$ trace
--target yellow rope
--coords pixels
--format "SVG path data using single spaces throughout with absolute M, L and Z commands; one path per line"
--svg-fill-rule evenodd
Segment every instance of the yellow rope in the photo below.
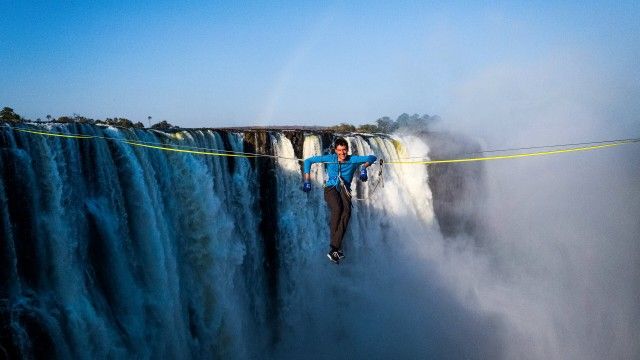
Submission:
M 186 153 L 205 155 L 216 156 L 238 157 L 251 158 L 255 158 L 261 155 L 252 155 L 232 154 L 218 153 L 216 152 L 198 151 L 172 148 L 160 146 L 148 145 L 126 140 L 122 141 L 126 143 L 131 145 L 162 150 L 166 151 L 170 151 Z
M 95 136 L 85 135 L 79 135 L 63 134 L 48 132 L 30 130 L 18 128 L 12 128 L 17 131 L 29 133 L 42 135 L 53 136 L 69 138 L 73 138 L 88 139 L 95 138 Z
M 539 156 L 573 152 L 593 150 L 610 147 L 618 146 L 640 141 L 640 139 L 632 139 L 608 144 L 548 151 L 518 154 L 483 157 L 441 160 L 397 161 L 386 161 L 385 164 L 437 164 L 452 163 L 473 162 Z M 271 155 L 261 154 L 233 153 L 234 152 L 225 153 L 209 151 L 205 151 L 178 149 L 164 146 L 151 145 L 139 142 L 120 139 L 86 135 L 65 134 L 41 131 L 30 130 L 22 128 L 18 128 L 10 127 L 14 130 L 34 134 L 69 138 L 88 139 L 100 138 L 104 139 L 124 142 L 131 145 L 167 151 L 214 156 L 240 157 L 247 158 L 265 157 L 278 158 L 289 160 L 304 161 L 301 159 L 280 157 Z
M 69 138 L 88 139 L 97 139 L 99 138 L 107 140 L 120 141 L 132 145 L 141 147 L 152 148 L 161 150 L 197 154 L 203 155 L 237 157 L 254 158 L 260 156 L 267 156 L 265 155 L 255 154 L 247 155 L 230 153 L 228 154 L 218 152 L 189 150 L 179 149 L 163 146 L 150 145 L 139 142 L 122 139 L 104 137 L 87 135 L 64 134 L 58 133 L 39 131 L 17 128 L 12 128 L 17 131 L 41 135 Z
M 387 161 L 386 164 L 436 164 L 451 163 L 472 162 L 505 159 L 509 159 L 526 157 L 550 155 L 555 154 L 592 150 L 617 146 L 634 142 L 637 142 L 637 140 L 624 141 L 610 144 L 598 145 L 594 146 L 573 148 L 558 150 L 529 153 L 495 156 L 486 157 L 466 158 L 459 159 L 437 160 L 411 161 Z

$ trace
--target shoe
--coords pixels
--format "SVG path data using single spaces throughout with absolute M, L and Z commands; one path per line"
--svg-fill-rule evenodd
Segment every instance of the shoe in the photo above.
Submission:
M 327 257 L 333 262 L 337 264 L 340 262 L 339 252 L 335 250 L 331 250 L 328 254 L 327 252 Z
M 342 250 L 338 250 L 337 252 L 339 260 L 342 260 L 345 256 Z

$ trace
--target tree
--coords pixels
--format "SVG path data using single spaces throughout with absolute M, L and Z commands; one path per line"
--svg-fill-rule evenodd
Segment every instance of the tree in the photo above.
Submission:
M 162 121 L 151 126 L 151 129 L 154 129 L 164 131 L 173 129 L 176 128 L 165 120 Z
M 355 132 L 356 130 L 355 126 L 350 124 L 344 123 L 340 123 L 342 124 L 336 125 L 330 128 L 332 130 L 335 132 L 346 133 L 351 132 Z
M 386 116 L 376 120 L 377 125 L 380 132 L 389 134 L 390 133 L 391 133 L 397 129 L 397 123 L 390 119 L 390 118 Z
M 51 121 L 52 116 L 48 114 L 49 115 L 46 115 L 47 120 L 50 121 Z
M 397 127 L 408 130 L 413 132 L 418 131 L 427 131 L 429 126 L 433 121 L 431 117 L 427 114 L 421 115 L 417 114 L 409 115 L 405 113 L 401 114 L 396 121 Z
M 417 113 L 412 116 L 406 113 L 402 113 L 396 120 L 396 128 L 403 127 L 409 127 L 411 123 L 414 119 L 418 117 Z
M 0 112 L 0 121 L 5 121 L 15 123 L 19 122 L 23 119 L 19 116 L 21 115 L 16 114 L 12 108 L 8 107 L 4 107 Z
M 74 116 L 73 121 L 77 123 L 85 123 L 94 124 L 95 122 L 95 120 L 79 115 L 74 113 Z
M 59 123 L 70 123 L 74 122 L 74 119 L 68 116 L 61 116 L 54 120 L 53 120 L 54 122 Z
M 363 124 L 365 125 L 361 125 L 357 130 L 358 132 L 369 133 L 375 133 L 380 132 L 378 128 L 378 126 L 371 124 Z
M 113 118 L 107 118 L 105 122 L 109 125 L 119 127 L 130 128 L 134 127 L 134 125 L 132 121 L 128 119 L 124 118 L 115 117 Z

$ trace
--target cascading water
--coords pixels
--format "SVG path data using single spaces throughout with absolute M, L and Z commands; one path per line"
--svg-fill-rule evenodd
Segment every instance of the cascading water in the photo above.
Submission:
M 253 191 L 257 186 L 248 159 L 233 159 L 233 174 L 227 159 L 166 153 L 133 148 L 123 142 L 52 139 L 7 131 L 3 136 L 2 176 L 3 184 L 3 275 L 7 281 L 3 287 L 3 348 L 14 347 L 18 354 L 28 357 L 54 353 L 62 358 L 135 357 L 147 358 L 154 356 L 185 358 L 204 353 L 249 357 L 267 326 L 265 317 L 263 255 L 256 228 Z M 61 126 L 58 130 L 104 135 L 117 139 L 126 137 L 155 142 L 166 136 L 142 132 L 133 133 L 85 126 L 73 129 Z M 212 148 L 225 148 L 220 135 L 213 132 L 182 133 L 182 143 Z M 241 134 L 228 134 L 231 150 L 242 150 Z
M 50 131 L 106 137 L 110 139 L 71 139 L 22 133 L 7 127 L 0 128 L 0 276 L 0 357 L 57 358 L 442 358 L 563 357 L 545 337 L 530 338 L 524 316 L 528 311 L 522 295 L 514 296 L 509 285 L 501 280 L 484 249 L 466 250 L 465 242 L 444 240 L 439 223 L 446 224 L 449 237 L 461 217 L 437 215 L 433 190 L 441 187 L 426 166 L 404 165 L 384 166 L 384 182 L 373 191 L 379 165 L 370 168 L 370 182 L 353 181 L 354 204 L 351 221 L 344 243 L 346 258 L 338 267 L 328 261 L 328 215 L 322 192 L 323 165 L 312 167 L 313 192 L 306 194 L 301 191 L 301 163 L 292 159 L 325 153 L 332 137 L 322 132 L 189 130 L 172 133 L 77 125 L 46 125 Z M 393 136 L 348 135 L 353 154 L 373 154 L 388 161 L 411 157 L 427 158 L 431 151 L 424 138 L 407 135 Z M 240 152 L 253 152 L 278 156 L 273 158 L 207 156 L 136 147 L 119 140 L 123 139 Z M 459 189 L 479 179 L 448 179 Z M 532 338 L 535 346 L 519 346 Z M 499 303 L 511 305 L 502 313 Z M 517 345 L 511 348 L 507 336 Z
M 300 191 L 301 169 L 292 143 L 282 132 L 267 133 L 267 142 L 253 145 L 280 157 L 276 160 L 194 155 L 134 147 L 121 141 L 52 138 L 3 129 L 2 190 L 4 265 L 3 347 L 9 352 L 27 357 L 45 355 L 51 350 L 61 358 L 127 357 L 260 357 L 271 354 L 277 357 L 307 353 L 331 355 L 336 347 L 361 355 L 382 354 L 387 325 L 399 326 L 376 297 L 388 298 L 395 285 L 393 279 L 378 283 L 387 273 L 389 253 L 406 247 L 394 245 L 392 239 L 429 238 L 428 234 L 435 231 L 426 169 L 387 168 L 385 185 L 373 193 L 366 182 L 355 184 L 354 195 L 368 199 L 356 202 L 345 248 L 349 258 L 339 267 L 329 265 L 324 256 L 328 244 L 327 213 L 321 194 L 322 165 L 313 167 L 315 191 L 308 195 Z M 89 126 L 55 126 L 52 130 L 158 143 L 163 142 L 207 148 L 243 151 L 251 133 L 188 131 L 171 134 Z M 424 156 L 428 148 L 415 138 L 410 145 L 389 138 L 348 136 L 354 153 L 374 153 L 385 159 L 398 159 L 398 150 L 411 149 Z M 318 135 L 306 134 L 303 145 L 304 157 L 322 153 L 327 146 Z M 376 331 L 359 329 L 369 316 Z M 261 182 L 257 172 L 269 178 Z

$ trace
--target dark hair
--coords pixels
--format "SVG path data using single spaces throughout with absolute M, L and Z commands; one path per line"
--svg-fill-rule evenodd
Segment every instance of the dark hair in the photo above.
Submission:
M 349 146 L 348 143 L 344 138 L 340 137 L 334 141 L 334 149 L 338 147 L 336 146 L 340 146 L 338 145 L 345 146 L 348 150 Z

